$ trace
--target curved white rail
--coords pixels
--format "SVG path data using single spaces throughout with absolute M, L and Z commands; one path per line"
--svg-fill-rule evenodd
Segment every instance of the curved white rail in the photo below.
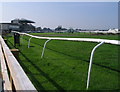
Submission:
M 30 42 L 32 38 L 33 37 L 29 38 L 28 45 L 28 49 L 30 46 Z
M 86 89 L 88 89 L 89 86 L 90 76 L 92 64 L 92 62 L 95 50 L 105 42 L 102 42 L 100 43 L 94 47 L 91 53 L 90 61 L 89 65 L 88 76 L 87 81 L 87 85 Z
M 58 40 L 64 40 L 77 41 L 82 41 L 95 42 L 103 42 L 104 40 L 104 43 L 115 44 L 116 45 L 120 45 L 120 41 L 118 40 L 112 40 L 102 39 L 88 38 L 67 38 L 53 37 L 43 37 L 35 36 L 25 33 L 15 32 L 17 31 L 11 31 L 13 32 L 21 34 L 35 38 L 41 39 L 45 39 Z
M 48 39 L 44 44 L 43 50 L 42 52 L 41 59 L 43 57 L 46 45 L 51 39 Z

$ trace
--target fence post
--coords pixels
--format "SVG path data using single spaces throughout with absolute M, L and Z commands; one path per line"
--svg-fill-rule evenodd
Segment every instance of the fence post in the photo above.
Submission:
M 17 43 L 20 47 L 20 34 L 16 33 L 14 33 L 14 44 L 15 48 Z
M 28 42 L 28 49 L 30 46 L 30 42 L 32 38 L 33 37 L 31 37 Z
M 94 47 L 91 53 L 90 61 L 89 66 L 88 72 L 87 83 L 86 89 L 88 89 L 90 80 L 90 76 L 92 64 L 92 62 L 95 50 L 105 42 L 102 42 L 100 43 Z
M 46 45 L 51 39 L 48 39 L 44 44 L 43 50 L 42 53 L 41 58 L 43 58 Z

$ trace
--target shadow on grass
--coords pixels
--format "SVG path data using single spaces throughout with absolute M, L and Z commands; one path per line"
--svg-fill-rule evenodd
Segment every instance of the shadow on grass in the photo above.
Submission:
M 47 74 L 41 69 L 37 66 L 27 57 L 21 52 L 20 52 L 23 57 L 30 63 L 35 67 L 33 68 L 35 68 L 39 71 L 40 75 L 41 73 L 43 77 L 44 76 L 47 80 L 48 78 L 48 82 L 49 80 L 53 85 L 54 86 L 59 90 L 63 92 L 64 91 L 65 91 L 61 86 L 56 83 L 53 79 L 48 76 L 48 74 Z
M 35 67 L 33 68 L 36 68 L 42 76 L 44 76 L 47 80 L 48 78 L 48 82 L 49 80 L 53 85 L 54 86 L 58 89 L 58 91 L 62 92 L 60 91 L 65 92 L 65 90 L 51 78 L 47 75 L 49 74 L 47 74 L 37 66 L 24 54 L 19 50 L 20 54 L 30 63 Z M 36 81 L 34 82 L 38 85 L 36 87 L 41 89 L 42 90 L 46 90 L 44 88 L 37 80 L 28 68 L 29 67 L 26 67 L 21 61 L 20 63 L 22 66 L 25 71 L 26 69 L 26 73 L 29 73 L 33 81 Z M 9 41 L 10 44 L 15 48 L 16 48 L 13 44 Z
M 78 60 L 81 60 L 85 62 L 89 63 L 89 60 L 84 59 L 79 57 L 80 58 L 73 56 L 60 52 L 47 47 L 45 48 L 55 52 L 65 55 L 70 57 L 75 58 Z M 110 67 L 98 64 L 94 62 L 93 63 L 93 64 L 98 66 L 104 68 L 114 71 L 120 73 L 119 67 L 118 70 L 116 69 L 114 69 Z M 42 47 L 44 46 L 41 45 L 31 41 L 31 43 L 38 45 Z M 9 43 L 16 48 L 12 43 L 8 40 Z M 24 38 L 24 40 L 28 40 L 26 39 Z
M 36 47 L 34 46 L 29 46 L 32 47 Z
M 84 59 L 79 57 L 77 57 L 70 55 L 57 51 L 47 47 L 45 48 L 47 49 L 55 52 L 66 56 L 71 57 L 74 59 L 81 60 L 85 62 L 89 63 L 89 60 Z M 110 67 L 103 65 L 101 65 L 97 63 L 93 62 L 93 64 L 98 66 L 104 68 L 114 71 L 120 73 L 119 67 L 118 70 L 116 69 L 114 69 Z M 41 45 L 31 41 L 31 43 L 38 45 L 42 47 L 44 46 Z M 27 40 L 26 38 L 25 40 Z
M 43 76 L 51 82 L 60 92 L 63 91 L 61 92 L 66 91 L 52 79 L 47 75 L 49 74 L 47 74 L 37 66 L 35 65 L 37 64 L 35 64 L 24 54 L 20 51 L 21 55 L 30 63 L 35 67 L 33 68 L 36 68 L 39 72 L 39 73 L 43 75 L 41 76 Z M 32 75 L 31 70 L 30 72 L 28 68 L 29 67 L 26 67 L 23 63 L 21 64 L 26 71 L 30 74 L 31 74 L 30 76 L 32 80 L 36 83 L 37 86 L 35 86 L 41 90 L 45 91 L 45 88 L 41 85 L 40 81 L 39 83 L 35 77 L 34 76 L 36 75 Z M 119 70 L 116 70 L 109 67 L 105 66 L 99 64 L 93 63 L 94 64 L 104 68 L 109 69 L 115 71 L 120 72 Z M 51 50 L 59 53 L 62 54 L 66 55 L 67 54 L 63 53 L 50 49 Z M 87 60 L 82 60 L 84 61 L 89 63 L 89 61 Z M 10 41 L 8 42 L 13 46 L 14 46 Z M 70 56 L 70 57 L 72 56 L 68 55 L 66 56 Z M 74 56 L 71 57 L 76 58 Z M 39 43 L 38 45 L 40 45 Z M 47 49 L 49 49 L 48 47 Z
M 28 77 L 32 78 L 30 79 L 34 81 L 32 82 L 35 82 L 36 85 L 35 86 L 36 88 L 44 92 L 46 92 L 44 87 L 42 86 L 40 82 L 38 82 L 38 80 L 34 77 L 35 75 L 31 73 L 31 71 L 27 68 L 29 67 L 26 67 L 22 62 L 20 63 L 23 68 L 25 71 L 27 75 L 31 75 Z

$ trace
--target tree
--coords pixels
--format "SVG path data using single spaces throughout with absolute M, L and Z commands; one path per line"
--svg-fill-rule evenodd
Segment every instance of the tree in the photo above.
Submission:
M 69 28 L 68 31 L 68 33 L 74 33 L 74 29 L 73 28 Z
M 37 27 L 36 30 L 37 31 L 41 31 L 43 29 L 41 27 Z
M 57 26 L 59 27 L 55 28 L 55 30 L 60 31 L 58 30 L 62 30 L 62 26 Z

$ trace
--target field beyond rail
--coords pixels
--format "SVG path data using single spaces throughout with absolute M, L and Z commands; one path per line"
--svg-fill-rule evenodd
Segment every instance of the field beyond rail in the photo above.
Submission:
M 28 41 L 30 37 L 26 36 L 22 36 L 20 37 L 20 41 L 21 45 L 19 46 L 14 47 L 13 35 L 11 35 L 7 37 L 9 47 L 12 48 L 18 48 L 20 51 L 20 60 L 19 62 L 22 67 L 38 91 L 39 90 L 45 91 L 49 90 L 53 90 L 57 91 L 62 90 L 86 90 L 87 75 L 90 55 L 92 50 L 98 43 L 88 42 L 82 42 L 68 41 L 52 40 L 47 43 L 45 50 L 44 56 L 41 60 L 41 55 L 44 44 L 46 40 L 33 38 L 31 39 L 30 48 L 28 48 Z M 120 81 L 119 83 L 120 70 L 118 62 L 118 50 L 119 46 L 118 45 L 104 44 L 97 49 L 93 58 L 92 70 L 91 74 L 90 85 L 88 90 L 120 90 Z M 58 37 L 68 37 L 75 38 L 73 37 L 80 38 L 99 38 L 104 39 L 119 40 L 118 35 L 102 35 L 83 33 L 32 33 L 32 35 L 43 36 L 51 37 L 49 36 Z

